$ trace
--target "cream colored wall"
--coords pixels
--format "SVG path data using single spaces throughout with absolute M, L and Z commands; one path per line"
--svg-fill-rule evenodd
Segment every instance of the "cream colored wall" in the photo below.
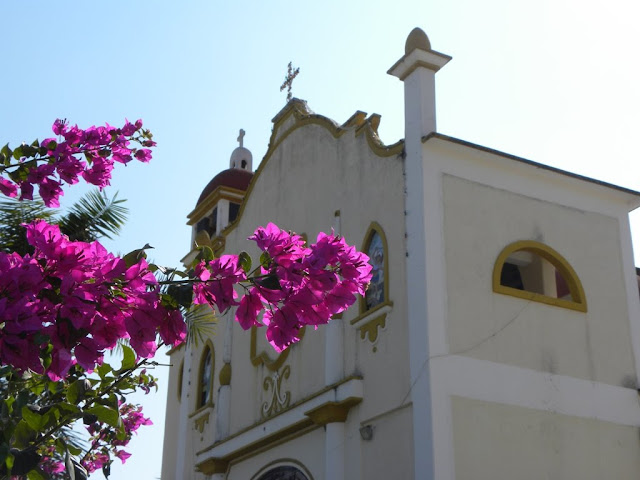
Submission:
M 366 393 L 364 401 L 353 410 L 349 418 L 357 414 L 348 436 L 358 442 L 351 447 L 357 450 L 361 441 L 358 432 L 360 422 L 392 410 L 406 401 L 409 388 L 406 347 L 405 298 L 403 196 L 402 160 L 395 155 L 384 158 L 372 153 L 364 135 L 357 137 L 351 131 L 336 139 L 326 128 L 318 125 L 309 125 L 294 131 L 284 139 L 258 174 L 239 222 L 227 235 L 225 252 L 233 253 L 246 249 L 257 259 L 253 244 L 245 240 L 256 227 L 271 221 L 284 228 L 307 234 L 309 241 L 314 242 L 318 231 L 329 232 L 335 224 L 335 211 L 340 210 L 341 233 L 350 243 L 361 249 L 367 231 L 372 221 L 378 222 L 385 231 L 389 247 L 390 300 L 395 303 L 388 315 L 385 329 L 378 332 L 376 343 L 361 339 L 359 331 L 349 323 L 360 314 L 358 302 L 343 316 L 344 338 L 344 376 L 359 375 L 364 377 Z M 231 401 L 231 434 L 263 420 L 260 408 L 271 398 L 271 392 L 264 389 L 264 379 L 273 373 L 263 365 L 254 368 L 250 361 L 250 332 L 245 332 L 236 324 L 233 331 Z M 325 387 L 324 357 L 325 353 L 324 326 L 315 331 L 308 328 L 300 344 L 292 346 L 286 364 L 290 367 L 290 376 L 282 382 L 282 394 L 290 393 L 290 404 L 302 401 Z M 278 356 L 264 338 L 264 329 L 258 329 L 258 352 L 265 351 L 272 360 Z M 406 445 L 409 439 L 380 435 L 375 445 Z M 218 336 L 212 340 L 218 345 L 224 340 Z
M 289 465 L 294 466 L 309 476 L 309 480 L 321 480 L 325 479 L 323 462 L 324 452 L 324 443 L 322 429 L 316 429 L 302 436 L 274 446 L 267 451 L 257 451 L 254 455 L 231 464 L 226 478 L 230 480 L 255 480 L 272 468 L 282 465 Z
M 452 401 L 456 472 L 456 480 L 532 479 L 567 479 L 596 480 L 607 479 L 626 480 L 637 479 L 637 473 L 640 469 L 640 440 L 638 428 L 531 409 L 457 397 L 453 397 Z
M 376 480 L 393 479 L 409 479 L 413 477 L 413 454 L 412 441 L 413 437 L 412 418 L 412 411 L 411 406 L 405 406 L 376 419 L 374 423 L 373 440 L 362 442 L 359 458 L 361 465 L 361 470 L 359 475 L 354 474 L 350 475 L 348 469 L 345 478 L 356 478 Z M 348 468 L 354 468 L 358 462 L 352 457 Z
M 635 378 L 635 370 L 630 338 L 629 319 L 621 258 L 618 220 L 610 216 L 571 208 L 445 174 L 443 183 L 445 253 L 447 267 L 448 313 L 447 324 L 450 353 L 457 354 L 621 386 L 627 376 Z M 576 271 L 584 287 L 589 311 L 584 313 L 493 293 L 491 280 L 494 262 L 502 249 L 516 240 L 534 240 L 547 244 L 566 258 Z
M 161 477 L 166 479 L 170 479 L 174 477 L 178 450 L 177 439 L 177 434 L 179 426 L 179 419 L 180 401 L 178 395 L 178 381 L 180 366 L 183 359 L 184 348 L 174 350 L 172 354 L 168 357 L 170 365 L 168 378 L 166 407 L 162 462 Z

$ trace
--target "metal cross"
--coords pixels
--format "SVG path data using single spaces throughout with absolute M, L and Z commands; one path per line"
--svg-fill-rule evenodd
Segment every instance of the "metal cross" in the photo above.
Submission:
M 291 101 L 292 95 L 291 91 L 292 89 L 292 85 L 293 81 L 299 73 L 300 68 L 292 68 L 292 62 L 289 62 L 288 67 L 288 72 L 283 83 L 280 88 L 280 92 L 287 88 L 287 102 Z
M 240 129 L 238 138 L 237 139 L 238 142 L 240 147 L 243 147 L 243 138 L 245 135 L 245 131 L 242 129 Z

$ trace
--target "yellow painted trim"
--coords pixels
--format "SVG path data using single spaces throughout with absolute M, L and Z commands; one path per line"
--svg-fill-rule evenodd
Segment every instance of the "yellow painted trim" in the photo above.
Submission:
M 236 437 L 241 435 L 246 432 L 289 411 L 331 390 L 335 389 L 344 384 L 352 380 L 362 380 L 362 376 L 352 375 L 341 380 L 323 388 L 320 390 L 304 398 L 299 400 L 285 409 L 284 409 L 275 415 L 266 419 L 263 419 L 236 432 L 217 442 L 195 453 L 198 455 L 205 453 L 216 446 L 227 442 Z
M 253 366 L 257 367 L 263 363 L 270 371 L 277 371 L 281 367 L 288 357 L 291 347 L 287 348 L 278 355 L 276 359 L 271 359 L 267 353 L 263 350 L 258 355 L 257 350 L 257 335 L 258 327 L 251 327 L 250 352 L 250 359 Z M 306 328 L 302 328 L 299 333 L 300 341 L 304 336 Z
M 207 475 L 220 474 L 224 474 L 227 470 L 229 465 L 229 461 L 215 458 L 210 458 L 196 465 L 196 470 Z
M 209 423 L 210 415 L 211 411 L 207 411 L 205 414 L 194 420 L 194 428 L 202 434 L 204 430 L 205 425 Z
M 237 203 L 241 203 L 246 191 L 222 185 L 212 191 L 203 201 L 198 204 L 194 210 L 187 215 L 188 220 L 187 225 L 193 225 L 197 222 L 222 199 Z
M 217 468 L 216 473 L 228 473 L 230 464 L 234 464 L 242 459 L 246 459 L 273 448 L 278 445 L 288 442 L 306 434 L 319 427 L 313 424 L 310 419 L 304 419 L 299 422 L 295 423 L 284 429 L 273 434 L 264 437 L 249 444 L 244 446 L 239 450 L 227 456 L 220 458 L 209 458 L 196 465 L 196 469 L 201 472 L 203 468 Z M 197 456 L 204 452 L 197 452 Z
M 335 402 L 333 401 L 327 402 L 304 413 L 307 416 L 317 425 L 323 426 L 329 423 L 343 423 L 346 421 L 350 408 L 361 402 L 363 398 L 354 397 L 350 397 L 340 402 Z
M 195 411 L 194 414 L 198 412 L 198 410 L 205 408 L 210 405 L 213 405 L 213 394 L 215 370 L 215 350 L 211 341 L 207 340 L 202 351 L 196 378 L 197 386 Z M 207 354 L 207 350 L 210 350 L 211 354 L 211 369 L 209 381 L 209 396 L 204 405 L 200 405 L 199 403 L 202 392 L 201 377 L 205 361 Z
M 231 385 L 230 384 L 231 380 L 232 372 L 231 364 L 227 362 L 223 366 L 220 371 L 219 376 L 219 381 L 221 386 Z
M 307 109 L 303 112 L 299 110 L 301 101 L 294 99 L 273 118 L 274 123 L 268 149 L 259 166 L 255 172 L 245 193 L 238 215 L 220 234 L 225 236 L 235 229 L 241 219 L 254 186 L 268 162 L 284 139 L 296 130 L 310 124 L 322 126 L 336 138 L 351 130 L 341 127 L 327 117 L 310 113 Z M 373 141 L 367 133 L 367 141 L 373 153 L 381 157 L 400 156 L 404 150 L 404 141 L 400 140 L 389 146 L 384 146 L 379 139 Z M 288 130 L 278 137 L 278 129 L 291 115 L 295 115 L 296 121 Z
M 257 480 L 263 475 L 273 469 L 282 466 L 292 466 L 296 468 L 302 472 L 309 480 L 313 480 L 313 477 L 308 469 L 300 462 L 294 459 L 288 458 L 284 458 L 275 460 L 261 467 L 260 470 L 253 475 L 250 480 Z
M 521 240 L 513 243 L 504 248 L 498 257 L 495 263 L 492 278 L 492 287 L 494 292 L 546 304 L 583 312 L 587 312 L 587 303 L 585 293 L 581 282 L 576 272 L 565 258 L 549 246 L 539 242 L 530 240 Z M 564 278 L 568 285 L 572 300 L 565 300 L 533 292 L 520 290 L 505 286 L 500 283 L 502 269 L 508 257 L 518 251 L 527 251 L 542 257 L 554 266 Z
M 377 339 L 378 335 L 378 329 L 384 328 L 386 325 L 386 313 L 383 314 L 378 316 L 367 322 L 359 327 L 361 336 L 361 340 L 366 338 L 364 337 L 368 335 L 370 343 L 374 343 Z
M 383 304 L 387 303 L 391 304 L 389 300 L 389 251 L 387 239 L 383 229 L 377 221 L 372 221 L 364 237 L 361 251 L 367 253 L 374 233 L 378 233 L 382 241 L 384 252 L 384 299 L 383 303 L 378 305 L 372 309 L 367 310 L 365 297 L 360 295 L 359 302 L 359 306 L 360 316 L 369 311 L 371 311 L 382 306 Z M 352 323 L 356 323 L 353 320 Z

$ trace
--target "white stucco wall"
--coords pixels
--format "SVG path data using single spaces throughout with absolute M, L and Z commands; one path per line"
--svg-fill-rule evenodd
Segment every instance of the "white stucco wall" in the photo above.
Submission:
M 452 401 L 456 467 L 456 478 L 460 480 L 531 479 L 566 479 L 599 480 L 604 479 L 629 480 L 636 479 L 640 468 L 640 440 L 638 428 L 595 420 L 458 397 L 453 397 Z
M 449 347 L 452 353 L 621 386 L 626 377 L 635 378 L 634 360 L 631 345 L 625 286 L 620 250 L 619 225 L 616 218 L 560 205 L 445 174 L 443 178 L 444 226 L 447 270 L 448 312 L 447 320 Z M 588 308 L 585 313 L 494 293 L 491 288 L 494 263 L 501 250 L 509 244 L 519 240 L 535 240 L 550 246 L 566 258 L 576 271 L 584 287 Z

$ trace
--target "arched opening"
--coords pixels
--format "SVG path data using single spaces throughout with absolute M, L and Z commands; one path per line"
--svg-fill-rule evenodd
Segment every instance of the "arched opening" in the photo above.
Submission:
M 366 235 L 362 251 L 368 255 L 370 259 L 369 261 L 372 266 L 372 279 L 366 292 L 360 303 L 360 312 L 363 313 L 377 308 L 385 304 L 389 301 L 389 297 L 388 290 L 389 286 L 388 277 L 389 273 L 388 260 L 388 251 L 386 237 L 380 225 L 376 222 L 372 222 Z
M 297 468 L 293 466 L 278 466 L 261 475 L 257 480 L 310 480 L 302 471 Z
M 214 365 L 213 350 L 212 344 L 207 344 L 202 354 L 198 375 L 198 382 L 197 401 L 196 408 L 201 408 L 211 403 L 211 398 L 213 383 L 213 369 Z
M 499 293 L 548 304 L 585 312 L 587 311 L 587 304 L 583 287 L 575 271 L 567 261 L 557 252 L 547 245 L 534 241 L 518 241 L 507 246 L 500 254 L 495 262 L 493 274 L 493 291 Z

